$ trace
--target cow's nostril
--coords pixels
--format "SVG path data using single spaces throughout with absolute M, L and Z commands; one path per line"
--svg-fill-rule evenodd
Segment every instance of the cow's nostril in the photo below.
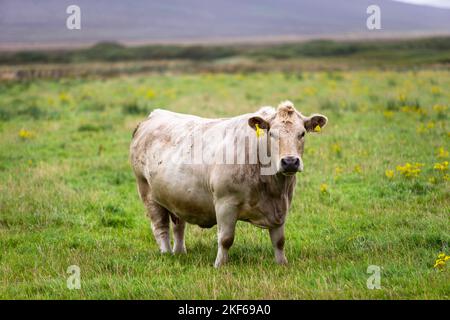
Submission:
M 293 172 L 297 171 L 300 166 L 300 160 L 298 157 L 290 156 L 289 157 L 285 157 L 281 159 L 281 165 L 283 170 L 287 172 Z

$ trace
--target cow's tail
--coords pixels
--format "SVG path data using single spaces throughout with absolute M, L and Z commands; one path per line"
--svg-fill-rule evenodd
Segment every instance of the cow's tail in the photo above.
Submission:
M 174 214 L 170 212 L 169 211 L 170 217 L 171 219 L 174 224 L 176 225 L 180 223 L 180 219 Z
M 132 140 L 134 138 L 138 130 L 140 125 L 141 125 L 142 122 L 138 123 L 138 124 L 133 131 L 132 136 Z
M 142 121 L 139 123 L 138 124 L 133 131 L 132 136 L 132 138 L 134 138 L 136 134 L 139 129 L 140 125 L 144 122 L 150 120 L 154 112 L 159 110 L 160 109 L 156 109 L 151 112 L 150 113 L 147 118 L 146 120 Z

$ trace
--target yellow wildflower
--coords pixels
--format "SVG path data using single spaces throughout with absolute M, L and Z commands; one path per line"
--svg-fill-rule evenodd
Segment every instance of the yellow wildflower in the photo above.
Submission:
M 354 172 L 359 174 L 362 173 L 362 169 L 360 165 L 356 165 L 354 168 Z
M 427 111 L 425 109 L 421 108 L 416 108 L 415 111 L 418 115 L 427 115 Z
M 437 269 L 441 269 L 442 270 L 446 265 L 446 261 L 450 260 L 450 256 L 449 256 L 444 253 L 440 253 L 437 258 L 433 267 Z
M 447 106 L 438 104 L 437 104 L 433 106 L 433 110 L 438 113 L 442 113 L 447 110 Z
M 146 98 L 148 99 L 152 99 L 154 98 L 156 94 L 155 93 L 152 89 L 148 89 L 146 92 Z
M 449 155 L 449 151 L 446 150 L 442 147 L 441 146 L 438 150 L 438 154 L 437 157 L 440 158 L 447 158 Z
M 394 176 L 395 175 L 394 170 L 386 170 L 385 173 L 386 177 L 390 179 L 392 179 Z
M 315 95 L 317 91 L 314 87 L 307 87 L 303 89 L 305 90 L 304 91 L 305 95 Z
M 416 177 L 420 174 L 421 170 L 421 167 L 424 165 L 421 163 L 415 163 L 411 164 L 409 162 L 402 166 L 400 165 L 399 164 L 396 168 L 396 170 L 406 177 Z
M 335 152 L 336 154 L 340 154 L 341 152 L 341 146 L 337 143 L 336 143 L 331 146 L 334 153 Z
M 335 174 L 338 175 L 342 174 L 343 173 L 343 169 L 342 168 L 338 166 L 338 167 L 335 168 Z
M 411 108 L 408 106 L 402 106 L 400 109 L 400 111 L 406 113 L 411 111 Z
M 427 127 L 429 129 L 433 129 L 435 127 L 435 123 L 431 121 L 427 122 L 426 128 Z
M 320 186 L 320 191 L 321 193 L 325 193 L 328 192 L 328 185 L 324 183 L 323 182 Z
M 389 119 L 393 117 L 394 113 L 395 112 L 389 111 L 384 111 L 383 114 L 385 118 Z
M 410 106 L 406 105 L 400 108 L 401 113 L 402 112 L 407 113 L 415 113 L 419 115 L 425 115 L 428 113 L 424 109 L 417 106 Z
M 27 130 L 23 129 L 21 129 L 18 134 L 20 138 L 25 139 L 30 139 L 34 137 L 33 133 Z
M 441 260 L 438 259 L 438 261 L 437 259 L 434 265 L 434 268 L 443 268 L 445 265 L 445 261 Z
M 435 86 L 434 85 L 431 89 L 431 93 L 435 95 L 437 95 L 441 93 L 441 91 L 439 87 Z
M 63 92 L 62 91 L 59 95 L 59 100 L 62 102 L 69 102 L 71 98 L 70 97 L 67 93 Z
M 423 124 L 423 123 L 418 126 L 417 127 L 417 132 L 420 133 L 425 133 L 434 128 L 435 128 L 435 123 L 432 121 L 430 121 L 425 124 Z
M 449 162 L 447 161 L 445 161 L 441 163 L 437 163 L 434 165 L 434 169 L 441 171 L 445 171 L 449 169 L 448 168 Z

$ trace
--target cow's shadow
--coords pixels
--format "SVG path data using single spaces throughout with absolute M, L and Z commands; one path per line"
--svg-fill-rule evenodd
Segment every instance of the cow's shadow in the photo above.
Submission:
M 264 234 L 258 234 L 253 230 L 250 237 L 246 236 L 239 239 L 239 234 L 249 231 L 247 226 L 240 224 L 236 231 L 237 237 L 229 251 L 229 260 L 227 265 L 244 267 L 249 266 L 254 266 L 269 265 L 277 266 L 274 255 L 274 251 L 269 237 Z M 216 235 L 217 231 L 217 226 L 208 229 L 194 228 L 189 225 L 190 237 L 186 237 L 186 242 L 187 254 L 169 254 L 163 255 L 162 259 L 166 260 L 167 262 L 186 267 L 195 267 L 204 268 L 213 266 L 216 258 L 218 248 Z M 296 247 L 293 243 L 290 245 L 286 245 L 286 255 L 289 262 L 288 266 L 301 258 L 301 249 Z
M 253 244 L 248 245 L 248 244 L 241 243 L 241 244 L 231 246 L 229 253 L 229 261 L 227 265 L 234 266 L 257 266 L 270 264 L 277 265 L 275 262 L 273 248 L 264 244 L 257 245 Z M 213 267 L 217 252 L 217 244 L 213 243 L 209 244 L 203 242 L 197 241 L 193 243 L 187 244 L 187 254 L 173 255 L 169 258 L 175 262 L 186 266 L 207 267 Z M 288 258 L 294 259 L 293 258 L 290 253 Z

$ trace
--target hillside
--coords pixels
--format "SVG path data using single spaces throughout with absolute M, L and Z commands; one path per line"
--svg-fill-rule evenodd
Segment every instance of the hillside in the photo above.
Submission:
M 337 2 L 333 0 L 218 0 L 214 1 L 196 0 L 154 0 L 150 1 L 136 0 L 131 4 L 121 1 L 101 0 L 95 1 L 77 0 L 82 12 L 82 31 L 68 31 L 65 26 L 66 8 L 73 1 L 65 0 L 49 0 L 45 1 L 25 0 L 19 2 L 12 0 L 1 0 L 0 5 L 0 43 L 2 47 L 60 46 L 70 46 L 82 44 L 91 44 L 102 41 L 117 41 L 125 43 L 159 43 L 240 41 L 248 39 L 264 40 L 281 38 L 354 37 L 384 37 L 394 34 L 450 34 L 450 10 L 413 5 L 387 0 L 377 1 L 382 11 L 382 30 L 370 32 L 366 29 L 366 7 L 374 1 L 362 0 L 349 0 Z

